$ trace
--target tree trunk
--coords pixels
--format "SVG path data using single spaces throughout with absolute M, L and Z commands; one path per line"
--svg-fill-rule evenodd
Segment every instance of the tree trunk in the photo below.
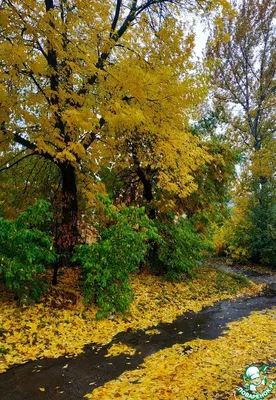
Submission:
M 155 219 L 156 215 L 156 211 L 154 207 L 150 204 L 153 199 L 154 199 L 152 191 L 152 185 L 151 180 L 147 178 L 145 173 L 143 169 L 140 167 L 137 168 L 137 173 L 142 183 L 144 188 L 143 192 L 143 196 L 147 203 L 149 203 L 148 216 L 151 219 Z
M 156 216 L 156 211 L 155 207 L 151 203 L 154 198 L 153 193 L 151 180 L 147 178 L 145 171 L 139 166 L 136 171 L 143 185 L 143 196 L 145 201 L 149 204 L 148 209 L 148 217 L 153 220 L 155 220 Z M 158 251 L 157 245 L 154 240 L 150 240 L 150 245 L 146 259 L 147 259 L 146 263 L 141 262 L 139 266 L 138 272 L 141 273 L 145 270 L 145 266 L 147 269 L 147 265 L 150 269 L 151 260 L 155 257 L 157 257 L 157 249 Z
M 61 171 L 62 183 L 62 193 L 61 216 L 61 221 L 56 239 L 56 244 L 58 256 L 58 260 L 54 267 L 53 279 L 52 282 L 54 286 L 57 282 L 57 274 L 59 266 L 69 266 L 73 264 L 71 260 L 75 245 L 79 242 L 78 221 L 78 201 L 77 194 L 76 173 L 75 169 L 72 165 L 63 163 L 59 166 Z
M 259 203 L 262 207 L 263 203 L 263 199 L 261 193 L 262 191 L 265 187 L 268 182 L 268 178 L 264 176 L 260 175 L 257 178 L 257 182 L 255 186 L 255 194 L 258 199 L 259 199 Z M 255 136 L 253 135 L 255 139 L 254 148 L 255 152 L 257 152 L 261 150 L 263 145 L 262 140 L 257 138 L 257 134 L 255 132 Z

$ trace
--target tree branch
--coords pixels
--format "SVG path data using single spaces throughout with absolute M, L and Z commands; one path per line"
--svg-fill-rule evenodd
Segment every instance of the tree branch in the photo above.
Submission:
M 36 150 L 37 148 L 36 144 L 35 144 L 24 138 L 17 133 L 14 133 L 14 138 L 15 142 L 16 142 L 22 145 L 28 149 L 31 150 Z
M 136 16 L 137 16 L 141 13 L 146 9 L 153 5 L 157 4 L 170 3 L 174 3 L 174 1 L 172 0 L 150 0 L 145 4 L 140 6 L 137 10 Z
M 43 55 L 47 61 L 48 63 L 48 56 L 46 52 L 44 50 L 40 42 L 39 41 L 38 39 L 37 42 L 36 42 L 40 51 Z
M 14 155 L 6 161 L 5 160 L 4 164 L 1 165 L 0 168 L 1 169 L 11 161 L 15 159 L 23 153 L 25 152 L 25 149 L 21 151 L 15 155 Z
M 26 64 L 24 62 L 24 65 L 26 69 L 26 75 L 28 75 L 32 80 L 36 86 L 37 88 L 42 94 L 46 100 L 49 105 L 51 105 L 51 101 L 50 100 L 46 95 L 43 89 L 35 77 L 32 71 L 30 69 L 28 72 Z
M 36 153 L 29 153 L 13 163 L 7 166 L 3 167 L 0 168 L 0 172 L 7 170 L 13 167 L 18 164 L 23 160 L 29 157 L 34 155 Z
M 97 133 L 93 132 L 91 132 L 83 139 L 82 144 L 86 151 L 89 148 L 96 138 Z M 100 129 L 104 126 L 105 122 L 104 118 L 102 116 L 99 120 L 99 129 Z
M 102 70 L 104 69 L 104 64 L 117 42 L 122 36 L 125 32 L 130 24 L 135 18 L 136 14 L 135 15 L 136 11 L 137 0 L 133 0 L 132 3 L 129 14 L 128 14 L 120 28 L 110 36 L 113 42 L 110 46 L 108 51 L 101 53 L 95 65 L 97 69 Z M 97 73 L 95 73 L 95 74 L 90 77 L 89 77 L 87 82 L 89 85 L 93 85 L 96 82 L 97 78 Z M 83 94 L 87 93 L 87 88 L 82 88 L 79 92 L 79 94 Z M 117 2 L 117 6 L 118 8 L 118 4 Z
M 30 154 L 33 155 L 40 155 L 44 157 L 46 159 L 50 160 L 54 162 L 54 158 L 52 155 L 45 151 L 40 151 L 35 143 L 33 143 L 19 135 L 18 133 L 14 133 L 14 141 L 22 145 L 28 149 L 33 151 L 34 152 Z
M 110 37 L 112 37 L 114 32 L 116 28 L 120 13 L 121 6 L 122 4 L 122 0 L 117 0 L 116 9 L 114 18 L 112 22 L 111 28 Z

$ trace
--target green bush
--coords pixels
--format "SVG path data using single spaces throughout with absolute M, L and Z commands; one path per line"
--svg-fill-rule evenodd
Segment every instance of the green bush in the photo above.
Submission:
M 42 276 L 45 272 L 46 265 L 55 261 L 55 253 L 53 248 L 51 235 L 47 230 L 42 231 L 51 219 L 51 215 L 48 203 L 44 201 L 39 201 L 33 206 L 28 208 L 25 212 L 21 213 L 15 221 L 10 221 L 0 218 L 0 274 L 3 278 L 6 287 L 10 290 L 22 301 L 38 300 L 45 288 L 45 284 L 43 281 Z
M 228 255 L 234 260 L 240 263 L 244 263 L 252 259 L 252 246 L 251 233 L 253 228 L 249 221 L 248 217 L 247 215 L 244 221 L 240 221 L 240 225 L 230 225 L 230 229 L 228 231 L 229 234 L 228 239 L 228 243 L 226 253 Z
M 210 242 L 208 242 L 204 236 L 199 234 L 190 220 L 185 218 L 179 218 L 176 222 L 173 215 L 168 215 L 164 221 L 156 221 L 156 225 L 161 241 L 152 247 L 150 257 L 150 262 L 153 272 L 158 273 L 165 276 L 166 279 L 174 281 L 180 281 L 186 276 L 191 276 L 193 273 L 193 269 L 201 263 L 211 248 Z
M 256 193 L 254 202 L 249 213 L 248 218 L 252 227 L 250 234 L 252 260 L 255 262 L 259 262 L 265 265 L 276 267 L 276 202 L 275 187 L 274 189 L 267 183 Z
M 251 261 L 269 266 L 276 267 L 276 203 L 275 184 L 268 182 L 262 186 L 257 182 L 253 190 L 246 199 L 242 199 L 234 206 L 232 218 L 225 222 L 224 226 L 219 229 L 215 236 L 215 244 L 217 249 L 223 248 L 226 254 L 231 256 L 236 262 L 244 262 Z
M 105 219 L 105 224 L 98 225 L 99 237 L 96 243 L 92 245 L 82 245 L 76 246 L 76 254 L 73 259 L 81 264 L 83 269 L 84 281 L 83 285 L 85 302 L 88 303 L 92 301 L 96 303 L 100 310 L 97 315 L 98 319 L 107 316 L 109 312 L 124 312 L 128 309 L 133 297 L 130 282 L 130 275 L 137 271 L 137 267 L 143 261 L 148 249 L 150 239 L 158 240 L 158 236 L 152 223 L 145 214 L 145 208 L 128 207 L 119 211 L 112 205 L 110 200 L 104 197 L 100 197 L 103 204 Z

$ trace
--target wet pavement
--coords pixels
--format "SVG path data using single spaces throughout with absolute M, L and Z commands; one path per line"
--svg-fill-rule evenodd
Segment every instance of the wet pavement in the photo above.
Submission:
M 270 295 L 222 301 L 197 313 L 192 312 L 186 313 L 171 323 L 162 323 L 150 328 L 158 329 L 161 333 L 148 335 L 143 330 L 122 332 L 115 336 L 108 345 L 87 345 L 84 353 L 73 358 L 60 357 L 56 359 L 44 359 L 12 367 L 7 372 L 0 375 L 0 400 L 57 400 L 61 399 L 72 400 L 82 399 L 85 394 L 90 392 L 95 388 L 118 377 L 125 371 L 139 368 L 145 357 L 155 353 L 160 350 L 178 343 L 182 344 L 197 338 L 208 339 L 214 339 L 222 335 L 227 328 L 229 322 L 238 320 L 249 315 L 251 311 L 256 311 L 271 308 L 276 305 L 276 298 L 271 291 Z M 120 342 L 134 347 L 137 353 L 132 356 L 122 355 L 111 357 L 105 357 L 112 344 Z M 45 391 L 38 389 L 43 387 Z
M 209 263 L 209 265 L 221 271 L 232 274 L 241 274 L 245 276 L 251 280 L 252 281 L 258 284 L 265 284 L 269 286 L 270 291 L 275 293 L 276 296 L 276 272 L 275 270 L 270 273 L 264 273 L 266 272 L 260 273 L 255 271 L 249 268 L 248 269 L 245 267 L 239 268 L 239 266 L 226 265 L 225 262 L 218 260 L 212 261 L 212 259 Z

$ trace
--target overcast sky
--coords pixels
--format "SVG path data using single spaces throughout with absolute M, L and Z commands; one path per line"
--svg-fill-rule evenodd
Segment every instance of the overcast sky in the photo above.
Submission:
M 202 22 L 198 21 L 197 22 L 194 29 L 196 35 L 195 46 L 195 52 L 197 56 L 202 56 L 202 52 L 206 44 L 208 36 L 208 32 L 206 28 Z

